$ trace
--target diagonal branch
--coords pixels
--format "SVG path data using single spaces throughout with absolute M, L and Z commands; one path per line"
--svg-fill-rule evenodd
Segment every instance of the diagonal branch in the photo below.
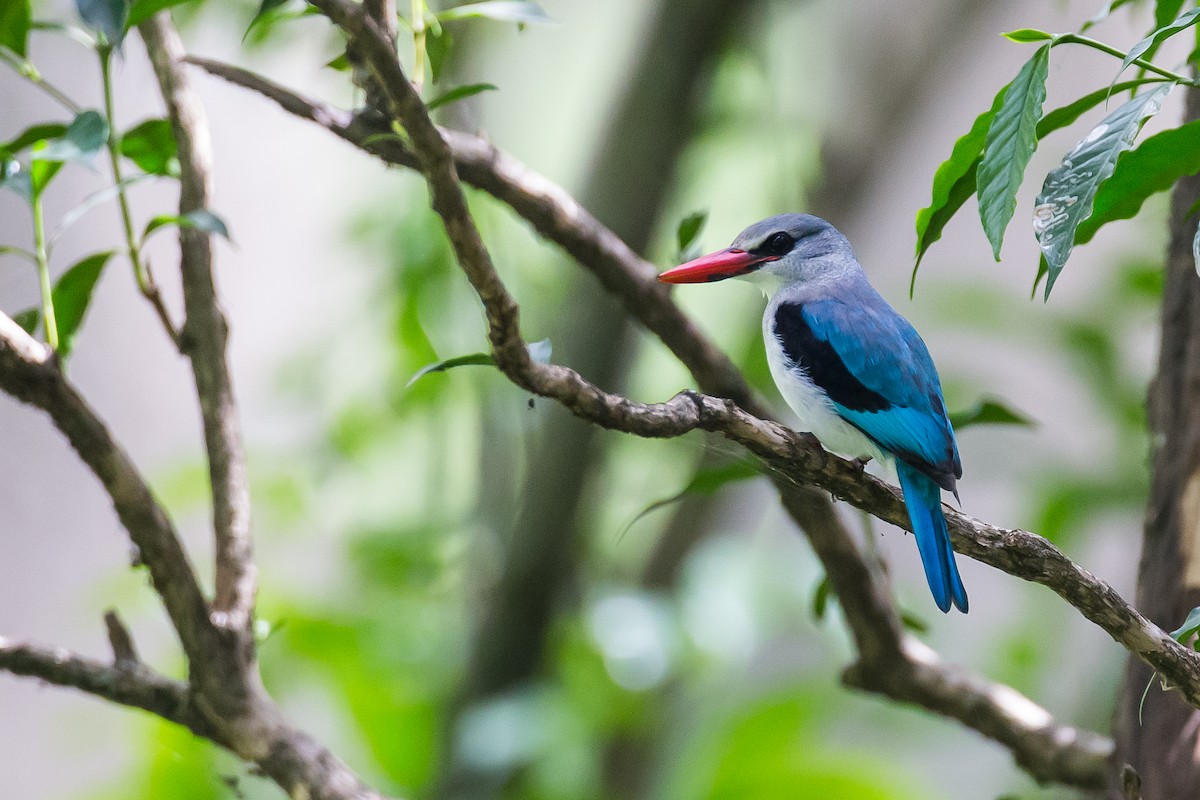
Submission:
M 237 633 L 243 661 L 248 664 L 254 660 L 253 619 L 257 572 L 253 559 L 251 532 L 251 508 L 246 461 L 227 357 L 228 325 L 216 293 L 212 267 L 212 244 L 210 234 L 196 228 L 180 226 L 182 284 L 186 318 L 181 334 L 183 350 L 190 358 L 200 402 L 213 496 L 213 521 L 216 546 L 216 592 L 214 600 L 214 622 Z M 180 62 L 185 50 L 167 15 L 155 14 L 139 26 L 165 102 L 176 141 L 181 170 L 180 215 L 207 209 L 211 201 L 211 146 L 203 107 L 190 86 Z
M 216 633 L 209 620 L 208 607 L 195 576 L 195 572 L 167 514 L 158 503 L 128 454 L 119 446 L 106 426 L 60 371 L 48 348 L 37 342 L 8 317 L 0 314 L 0 388 L 15 398 L 45 411 L 104 487 L 138 551 L 139 561 L 148 568 L 155 590 L 159 593 L 185 652 L 191 662 L 203 664 L 205 655 L 215 645 Z
M 1009 747 L 1023 767 L 1040 779 L 1093 787 L 1102 782 L 1110 743 L 1103 738 L 1054 723 L 1047 713 L 1008 688 L 995 685 L 914 655 L 914 640 L 902 634 L 890 596 L 835 518 L 812 501 L 815 490 L 801 488 L 784 478 L 777 480 L 787 508 L 808 535 L 835 586 L 860 652 L 860 663 L 846 674 L 848 683 L 951 716 Z M 633 314 L 672 348 L 706 390 L 721 393 L 762 414 L 761 407 L 734 365 L 693 326 L 654 279 L 655 267 L 641 259 L 576 203 L 567 193 L 479 138 L 442 130 L 462 178 L 509 204 L 543 235 L 563 247 L 597 275 L 606 287 L 622 298 Z M 223 78 L 266 95 L 292 114 L 313 121 L 364 150 L 394 163 L 417 168 L 418 157 L 393 136 L 363 120 L 307 100 L 255 74 L 224 64 L 194 57 L 188 60 Z M 615 418 L 589 412 L 577 399 L 565 403 L 591 420 L 617 428 Z M 626 407 L 628 400 L 611 398 L 590 404 L 591 410 Z M 583 392 L 599 392 L 573 373 L 564 380 Z M 620 430 L 634 430 L 640 421 L 626 417 Z M 662 429 L 642 435 L 673 435 L 679 432 Z M 868 679 L 880 672 L 891 676 L 885 681 Z M 861 472 L 853 472 L 850 481 L 862 480 Z M 1012 713 L 1014 703 L 1027 713 Z M 650 407 L 638 407 L 634 417 Z

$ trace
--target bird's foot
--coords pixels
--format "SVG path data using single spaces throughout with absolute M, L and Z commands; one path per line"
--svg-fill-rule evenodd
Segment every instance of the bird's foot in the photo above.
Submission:
M 870 463 L 873 458 L 870 456 L 862 456 L 853 458 L 851 462 L 860 473 L 865 471 L 866 465 Z

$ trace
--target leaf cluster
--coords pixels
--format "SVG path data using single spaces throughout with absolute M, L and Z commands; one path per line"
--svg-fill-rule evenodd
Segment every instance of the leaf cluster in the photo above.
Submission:
M 1077 32 L 1057 34 L 1022 28 L 1005 34 L 1010 41 L 1039 45 L 1012 81 L 998 92 L 990 109 L 978 116 L 969 131 L 956 141 L 950 156 L 935 173 L 930 204 L 916 214 L 916 263 L 913 270 L 913 284 L 922 258 L 941 235 L 944 227 L 972 195 L 977 195 L 979 216 L 997 262 L 1000 258 L 1005 232 L 1015 212 L 1018 193 L 1030 160 L 1044 136 L 1075 123 L 1083 114 L 1128 90 L 1132 96 L 1090 129 L 1045 178 L 1032 213 L 1031 229 L 1043 252 L 1034 287 L 1045 277 L 1045 297 L 1049 295 L 1076 245 L 1087 243 L 1106 223 L 1134 216 L 1148 197 L 1171 188 L 1177 180 L 1200 170 L 1200 144 L 1195 122 L 1165 131 L 1133 146 L 1144 122 L 1157 113 L 1174 86 L 1194 81 L 1148 61 L 1163 42 L 1200 24 L 1200 8 L 1180 13 L 1183 2 L 1157 2 L 1154 29 L 1125 53 L 1082 34 L 1125 3 L 1112 1 Z M 1110 84 L 1049 113 L 1043 113 L 1051 54 L 1059 45 L 1082 45 L 1122 59 Z M 1137 64 L 1142 74 L 1133 80 L 1118 83 L 1124 71 Z

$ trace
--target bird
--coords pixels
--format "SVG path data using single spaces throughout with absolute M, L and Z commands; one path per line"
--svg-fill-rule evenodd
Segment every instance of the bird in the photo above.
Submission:
M 806 428 L 831 452 L 864 462 L 873 459 L 896 472 L 931 594 L 939 610 L 968 612 L 968 598 L 958 570 L 941 503 L 942 489 L 957 495 L 957 481 L 962 475 L 961 461 L 933 358 L 917 331 L 872 287 L 847 238 L 828 222 L 811 214 L 791 213 L 771 217 L 746 227 L 728 248 L 697 258 L 659 274 L 659 281 L 672 284 L 708 283 L 737 277 L 755 283 L 768 298 L 762 324 L 769 370 L 781 394 Z

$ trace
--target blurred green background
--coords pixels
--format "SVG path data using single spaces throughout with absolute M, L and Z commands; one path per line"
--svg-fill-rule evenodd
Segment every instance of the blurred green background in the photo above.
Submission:
M 1071 793 L 1035 787 L 1000 748 L 950 722 L 839 688 L 839 673 L 853 655 L 835 608 L 814 609 L 821 569 L 742 452 L 706 436 L 651 442 L 588 428 L 544 400 L 533 401 L 488 367 L 465 367 L 408 381 L 423 365 L 487 348 L 480 306 L 455 266 L 420 179 L 373 162 L 247 93 L 197 73 L 214 132 L 219 210 L 237 242 L 219 253 L 254 479 L 265 683 L 286 709 L 380 790 L 405 797 L 604 798 L 1053 798 Z M 955 220 L 924 263 L 909 301 L 913 214 L 926 203 L 933 170 L 1029 53 L 996 34 L 1017 27 L 1067 30 L 1093 14 L 1090 4 L 962 1 L 545 2 L 554 26 L 453 22 L 451 57 L 427 94 L 484 80 L 500 87 L 440 111 L 442 122 L 484 135 L 571 192 L 659 266 L 675 263 L 677 222 L 705 210 L 704 249 L 723 247 L 746 223 L 790 209 L 819 212 L 848 234 L 875 284 L 922 332 L 940 366 L 951 411 L 997 396 L 1033 420 L 1033 427 L 977 427 L 961 434 L 963 510 L 992 522 L 1037 530 L 1127 594 L 1131 590 L 1146 481 L 1143 399 L 1155 346 L 1163 206 L 1105 232 L 1074 258 L 1050 305 L 1029 299 L 1038 256 L 1021 209 L 999 266 L 970 212 Z M 143 575 L 123 568 L 124 543 L 103 499 L 40 419 L 5 399 L 0 422 L 14 437 L 0 458 L 0 502 L 11 522 L 0 544 L 0 632 L 103 652 L 100 609 L 118 606 L 156 665 L 179 659 Z M 972 615 L 942 617 L 928 600 L 913 546 L 898 531 L 843 509 L 852 527 L 889 560 L 901 607 L 945 658 L 1012 685 L 1069 722 L 1106 731 L 1123 652 L 1051 594 L 970 562 L 961 566 L 972 595 Z M 143 716 L 5 678 L 0 684 L 0 750 L 12 754 L 4 779 L 21 798 L 278 798 L 279 790 L 191 735 Z M 206 566 L 207 491 L 187 373 L 163 345 L 127 274 L 109 270 L 71 369 L 133 450 Z M 603 297 L 595 281 L 492 198 L 471 193 L 472 206 L 501 273 L 522 304 L 525 337 L 551 340 L 554 360 L 640 400 L 660 400 L 693 383 L 668 352 Z M 245 64 L 299 90 L 347 106 L 356 101 L 345 75 L 320 67 L 340 51 L 322 18 L 278 19 L 241 40 L 253 6 L 208 0 L 177 12 L 193 52 Z M 762 362 L 756 289 L 689 286 L 676 295 L 783 414 Z M 39 33 L 30 56 L 42 70 L 93 104 L 97 87 L 89 62 L 67 42 Z M 132 37 L 118 75 L 118 109 L 128 124 L 158 111 L 140 43 Z M 55 111 L 29 87 L 4 74 L 0 139 Z M 1106 80 L 1101 58 L 1082 53 L 1053 73 L 1048 109 Z M 23 267 L 2 265 L 0 303 L 12 313 L 37 294 Z M 117 237 L 115 218 L 100 210 L 65 248 Z M 1147 12 L 1136 7 L 1096 31 L 1126 47 Z M 1040 149 L 1029 174 L 1043 174 L 1080 131 L 1072 128 Z M 59 214 L 103 181 L 83 172 L 61 189 Z M 134 205 L 146 217 L 173 202 L 170 191 L 150 187 Z M 13 205 L 0 206 L 4 242 L 29 236 Z M 164 236 L 152 258 L 169 289 L 174 255 Z M 69 18 L 68 4 L 43 3 L 42 17 Z

